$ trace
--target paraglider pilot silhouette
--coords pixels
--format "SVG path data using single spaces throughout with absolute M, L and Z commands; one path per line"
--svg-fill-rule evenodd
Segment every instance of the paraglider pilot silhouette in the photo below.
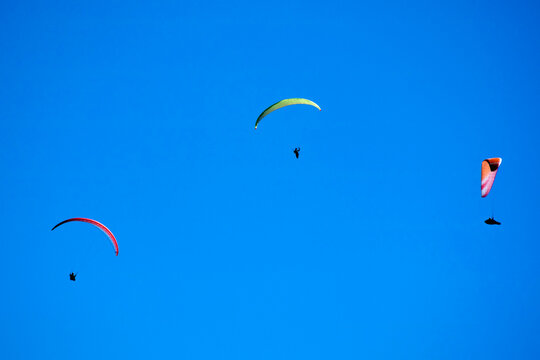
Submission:
M 76 281 L 76 278 L 77 274 L 76 274 L 72 272 L 72 273 L 69 274 L 70 280 L 72 281 Z
M 491 217 L 486 220 L 485 221 L 486 224 L 491 225 L 501 225 L 501 223 L 497 221 L 492 217 Z
M 299 158 L 299 154 L 300 148 L 295 148 L 293 152 L 294 152 L 297 159 Z

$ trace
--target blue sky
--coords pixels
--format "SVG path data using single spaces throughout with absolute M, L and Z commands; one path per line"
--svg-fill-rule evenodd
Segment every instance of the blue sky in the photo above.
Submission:
M 449 3 L 384 1 L 226 2 L 35 2 L 0 3 L 0 207 L 3 231 L 0 242 L 0 357 L 8 359 L 184 358 L 199 359 L 537 359 L 540 314 L 539 247 L 536 229 L 540 199 L 535 161 L 539 156 L 540 7 L 533 2 L 458 1 Z M 504 160 L 489 198 L 480 198 L 480 163 L 485 157 L 501 156 Z M 255 132 L 254 119 L 270 104 L 287 97 L 306 97 L 318 103 L 323 111 L 304 106 L 288 107 L 266 117 Z M 86 224 L 71 223 L 51 232 L 51 226 L 69 217 L 89 217 L 105 223 L 117 237 L 120 250 L 117 258 L 102 232 Z M 483 223 L 493 210 L 502 227 L 489 227 Z M 80 272 L 76 283 L 68 281 L 69 271 Z M 298 161 L 291 150 L 298 145 L 302 150 Z

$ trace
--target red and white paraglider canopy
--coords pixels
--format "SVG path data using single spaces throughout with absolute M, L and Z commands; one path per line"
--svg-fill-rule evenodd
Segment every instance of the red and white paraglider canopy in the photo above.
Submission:
M 74 221 L 84 222 L 89 223 L 97 227 L 103 231 L 109 238 L 115 250 L 116 256 L 118 256 L 118 252 L 119 252 L 117 241 L 115 237 L 111 231 L 105 226 L 99 222 L 91 219 L 85 218 L 72 218 L 63 221 L 54 226 L 51 230 L 51 231 L 60 226 L 66 223 Z

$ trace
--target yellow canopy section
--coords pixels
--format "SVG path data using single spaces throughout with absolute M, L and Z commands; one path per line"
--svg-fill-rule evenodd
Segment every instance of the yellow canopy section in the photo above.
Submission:
M 310 100 L 302 98 L 288 98 L 290 99 L 285 99 L 278 102 L 272 105 L 262 112 L 257 119 L 255 125 L 255 129 L 257 129 L 258 124 L 265 116 L 274 111 L 278 109 L 282 108 L 286 106 L 300 104 L 310 105 L 316 107 L 320 112 L 321 108 L 317 104 Z

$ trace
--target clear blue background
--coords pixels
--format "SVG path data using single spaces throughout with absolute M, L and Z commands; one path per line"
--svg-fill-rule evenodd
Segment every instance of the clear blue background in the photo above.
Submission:
M 535 2 L 467 1 L 440 3 L 429 1 L 320 1 L 252 2 L 108 1 L 2 2 L 0 6 L 0 202 L 2 233 L 0 237 L 0 359 L 540 359 L 540 246 L 538 242 L 540 130 L 540 8 Z M 502 156 L 504 160 L 489 198 L 480 198 L 480 163 L 485 157 Z M 265 107 L 286 97 L 306 97 L 320 104 L 322 112 L 306 106 L 293 106 L 271 114 L 254 131 L 254 121 Z M 71 223 L 51 232 L 51 226 L 69 217 L 91 217 L 106 224 L 118 238 L 120 253 L 116 258 L 104 234 L 87 224 Z M 482 223 L 493 211 L 503 225 L 493 228 Z M 76 282 L 68 281 L 69 271 L 80 272 Z M 299 161 L 291 151 L 296 145 L 302 148 Z

